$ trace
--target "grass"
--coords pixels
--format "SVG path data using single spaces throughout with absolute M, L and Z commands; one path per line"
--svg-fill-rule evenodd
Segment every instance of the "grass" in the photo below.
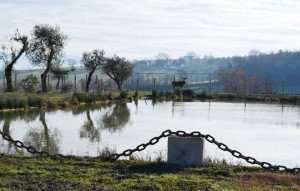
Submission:
M 0 93 L 0 110 L 11 110 L 26 109 L 34 107 L 37 108 L 65 108 L 69 106 L 76 105 L 83 103 L 88 104 L 92 104 L 102 102 L 111 102 L 120 100 L 125 101 L 131 100 L 136 97 L 137 93 L 134 91 L 127 91 L 125 90 L 121 91 L 113 90 L 115 91 L 110 91 L 95 93 L 60 93 L 52 92 L 41 94 L 9 93 Z M 195 92 L 191 89 L 176 89 L 173 91 L 143 91 L 138 93 L 138 98 L 146 97 L 153 98 L 161 100 L 178 99 L 182 100 L 187 99 L 190 101 L 194 99 L 209 100 L 249 101 L 266 102 L 289 103 L 293 103 L 300 104 L 300 95 L 296 94 L 291 95 L 287 94 L 283 95 L 279 94 L 251 94 L 229 93 L 217 93 L 199 92 Z
M 211 164 L 204 167 L 186 167 L 170 164 L 163 162 L 153 162 L 137 160 L 122 160 L 114 162 L 102 162 L 94 159 L 84 158 L 78 158 L 71 160 L 57 160 L 46 158 L 11 156 L 0 154 L 0 190 L 300 190 L 300 176 L 281 172 L 275 172 L 265 171 L 260 168 L 251 167 L 233 166 L 225 164 Z

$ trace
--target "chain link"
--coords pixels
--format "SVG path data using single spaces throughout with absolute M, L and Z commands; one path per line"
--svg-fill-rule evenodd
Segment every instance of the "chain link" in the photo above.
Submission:
M 157 144 L 161 138 L 172 136 L 170 135 L 181 137 L 195 137 L 202 138 L 211 143 L 216 145 L 220 150 L 231 153 L 231 155 L 239 159 L 244 159 L 248 164 L 258 165 L 265 169 L 278 171 L 282 171 L 294 173 L 300 173 L 300 168 L 289 168 L 285 166 L 279 165 L 273 165 L 267 162 L 261 162 L 252 157 L 243 155 L 240 151 L 230 149 L 226 144 L 216 141 L 214 137 L 208 134 L 202 134 L 201 132 L 195 131 L 188 133 L 184 131 L 176 131 L 176 132 L 169 130 L 165 130 L 167 131 L 163 131 L 161 135 L 157 137 L 153 137 L 148 143 L 143 143 L 135 147 L 137 148 L 124 150 L 122 153 L 114 153 L 108 156 L 104 157 L 98 157 L 104 161 L 115 161 L 121 157 L 125 157 L 130 156 L 135 152 L 139 152 L 145 150 L 148 146 Z M 73 158 L 69 156 L 65 156 L 61 154 L 51 154 L 45 151 L 37 151 L 34 147 L 30 146 L 25 146 L 24 143 L 18 140 L 14 140 L 9 134 L 5 133 L 0 130 L 0 135 L 7 141 L 13 143 L 17 147 L 22 149 L 26 149 L 29 153 L 33 154 L 37 154 L 43 157 L 50 157 L 54 159 Z

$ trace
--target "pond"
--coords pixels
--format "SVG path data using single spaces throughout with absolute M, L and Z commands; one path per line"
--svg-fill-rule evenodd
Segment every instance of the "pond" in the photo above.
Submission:
M 2 131 L 8 133 L 15 139 L 21 140 L 28 145 L 32 145 L 38 149 L 56 153 L 69 154 L 83 156 L 95 156 L 99 155 L 99 150 L 107 146 L 113 148 L 120 152 L 130 148 L 134 148 L 141 143 L 146 143 L 152 138 L 159 135 L 165 130 L 169 129 L 173 131 L 182 130 L 187 132 L 198 131 L 204 134 L 210 134 L 218 141 L 226 144 L 232 149 L 238 150 L 245 155 L 253 157 L 260 161 L 264 161 L 279 165 L 285 165 L 292 168 L 297 167 L 300 163 L 300 105 L 286 105 L 267 103 L 221 102 L 198 101 L 194 102 L 175 102 L 171 101 L 155 102 L 151 100 L 139 100 L 138 102 L 77 107 L 65 110 L 18 112 L 0 112 L 0 127 Z M 231 162 L 243 161 L 235 158 L 230 154 L 220 150 L 215 146 L 205 141 L 205 156 L 210 156 L 211 158 L 226 159 Z M 154 157 L 159 153 L 167 154 L 167 137 L 158 143 L 137 154 L 145 158 Z M 16 153 L 25 154 L 26 152 L 16 148 L 0 137 L 0 153 Z

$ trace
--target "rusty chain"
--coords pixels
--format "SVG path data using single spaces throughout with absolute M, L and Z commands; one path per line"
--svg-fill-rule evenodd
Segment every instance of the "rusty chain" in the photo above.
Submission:
M 167 130 L 162 132 L 161 136 L 154 137 L 147 143 L 143 143 L 139 145 L 133 149 L 129 149 L 125 150 L 121 153 L 113 153 L 108 156 L 104 157 L 95 157 L 105 161 L 113 161 L 118 159 L 123 156 L 124 157 L 130 156 L 135 152 L 139 152 L 145 150 L 148 146 L 157 144 L 160 139 L 173 135 L 180 137 L 195 137 L 202 138 L 211 143 L 216 145 L 220 150 L 231 153 L 231 155 L 236 158 L 245 160 L 246 162 L 254 165 L 258 165 L 265 169 L 269 170 L 282 171 L 294 173 L 300 173 L 300 168 L 289 168 L 285 166 L 279 165 L 273 165 L 267 162 L 263 162 L 259 161 L 252 157 L 243 155 L 242 153 L 236 150 L 230 149 L 226 144 L 216 141 L 214 137 L 209 134 L 203 134 L 198 131 L 194 131 L 190 133 L 186 133 L 185 131 L 175 131 Z M 24 143 L 18 140 L 14 140 L 9 134 L 5 133 L 0 130 L 0 133 L 5 140 L 12 143 L 17 147 L 22 149 L 26 149 L 29 153 L 33 154 L 37 154 L 43 157 L 60 158 L 58 159 L 67 158 L 71 159 L 73 156 L 65 156 L 61 154 L 51 154 L 45 151 L 39 151 L 31 146 L 25 146 Z

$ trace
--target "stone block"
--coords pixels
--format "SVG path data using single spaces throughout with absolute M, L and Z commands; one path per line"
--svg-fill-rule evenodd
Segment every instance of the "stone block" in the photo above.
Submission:
M 168 139 L 168 163 L 189 166 L 202 166 L 203 164 L 204 141 L 204 139 L 203 138 L 193 137 L 185 137 L 169 136 Z

